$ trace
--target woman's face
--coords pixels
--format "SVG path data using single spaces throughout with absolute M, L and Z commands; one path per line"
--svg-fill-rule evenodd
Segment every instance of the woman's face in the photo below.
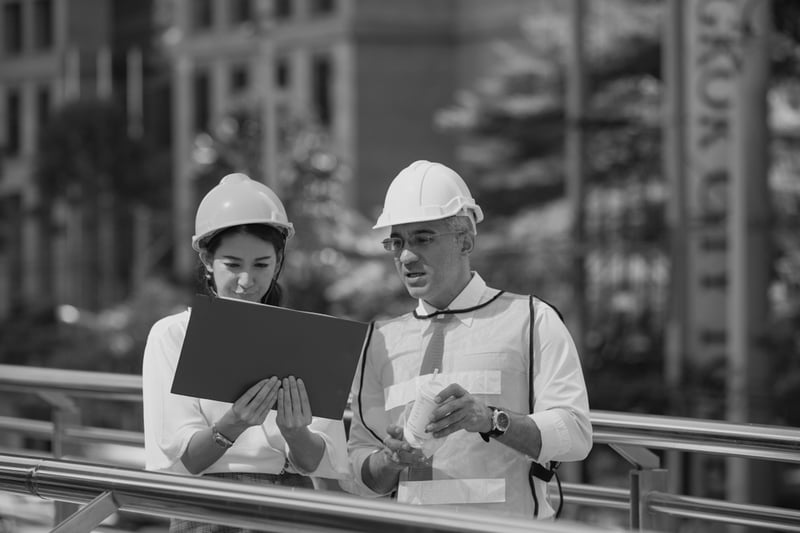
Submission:
M 201 254 L 201 258 L 207 270 L 212 274 L 219 297 L 257 302 L 265 295 L 269 288 L 280 260 L 273 244 L 250 234 L 233 233 L 224 236 L 212 257 L 207 251 Z

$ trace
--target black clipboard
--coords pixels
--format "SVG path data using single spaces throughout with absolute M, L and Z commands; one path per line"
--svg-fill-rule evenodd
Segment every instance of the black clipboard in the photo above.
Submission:
M 251 386 L 262 379 L 274 376 L 281 378 L 292 375 L 303 380 L 307 390 L 313 416 L 339 420 L 343 417 L 358 360 L 366 339 L 369 324 L 322 314 L 299 311 L 246 301 L 196 295 L 193 299 L 186 333 L 171 389 L 171 393 L 232 403 Z

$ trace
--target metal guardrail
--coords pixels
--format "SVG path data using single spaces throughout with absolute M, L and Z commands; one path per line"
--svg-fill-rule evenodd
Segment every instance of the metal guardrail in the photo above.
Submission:
M 368 499 L 338 493 L 296 488 L 245 484 L 222 480 L 99 466 L 94 464 L 0 454 L 0 485 L 4 490 L 86 505 L 55 528 L 54 532 L 89 531 L 116 510 L 159 516 L 181 518 L 276 532 L 294 533 L 298 531 L 321 532 L 421 532 L 594 533 L 613 530 L 566 521 L 554 522 L 525 520 L 493 515 L 402 505 L 382 499 Z
M 595 410 L 591 414 L 595 443 L 609 445 L 632 464 L 630 490 L 569 483 L 563 483 L 564 502 L 629 511 L 631 528 L 667 529 L 670 517 L 696 518 L 742 525 L 752 525 L 786 531 L 800 531 L 800 511 L 765 506 L 742 504 L 670 494 L 666 489 L 666 470 L 660 468 L 660 460 L 650 449 L 672 450 L 800 464 L 800 429 L 663 416 L 629 414 Z M 53 405 L 55 423 L 0 417 L 0 429 L 31 433 L 42 438 L 48 435 L 55 441 L 96 441 L 141 446 L 143 441 L 141 433 L 111 429 L 86 427 L 79 424 L 75 416 L 59 423 L 57 410 L 61 408 L 65 396 L 92 397 L 113 400 L 141 401 L 141 376 L 0 365 L 0 390 L 36 391 Z
M 101 398 L 107 400 L 142 401 L 142 377 L 137 375 L 74 370 L 54 369 L 16 365 L 0 365 L 0 389 L 9 391 L 47 393 L 62 393 L 74 397 Z
M 800 463 L 800 429 L 754 424 L 741 424 L 722 421 L 704 420 L 665 416 L 627 414 L 594 410 L 591 414 L 594 442 L 601 443 L 631 445 L 657 449 L 687 451 L 710 454 L 796 463 Z

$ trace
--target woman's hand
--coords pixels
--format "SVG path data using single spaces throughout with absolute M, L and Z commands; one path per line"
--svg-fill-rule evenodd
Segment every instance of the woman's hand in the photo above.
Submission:
M 263 424 L 270 410 L 276 402 L 281 383 L 275 376 L 260 381 L 251 387 L 235 401 L 231 408 L 218 420 L 213 424 L 219 432 L 230 440 L 234 441 L 249 427 Z M 212 426 L 194 434 L 180 459 L 189 472 L 197 475 L 213 464 L 227 451 L 227 447 L 222 447 L 215 442 Z
M 310 404 L 305 386 L 302 380 L 291 376 L 283 379 L 283 383 L 277 394 L 277 413 L 276 422 L 282 434 L 286 437 L 305 429 L 312 422 L 312 416 Z
M 309 430 L 312 419 L 311 407 L 306 389 L 301 379 L 291 376 L 283 379 L 283 383 L 278 393 L 276 423 L 289 448 L 291 462 L 305 472 L 313 472 L 319 465 L 325 451 L 325 442 L 321 436 Z
M 277 377 L 273 377 L 266 379 L 260 381 L 251 387 L 236 400 L 231 409 L 232 419 L 231 423 L 239 427 L 243 431 L 247 428 L 253 426 L 262 425 L 271 408 L 275 405 L 280 391 L 280 382 Z

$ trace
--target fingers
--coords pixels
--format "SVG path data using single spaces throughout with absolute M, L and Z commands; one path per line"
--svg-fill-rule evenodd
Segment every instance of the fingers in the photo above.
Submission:
M 468 393 L 463 387 L 456 383 L 452 383 L 440 391 L 437 395 L 435 399 L 436 403 L 441 403 L 445 401 L 451 397 L 458 398 L 463 396 Z
M 277 422 L 279 426 L 286 428 L 297 428 L 306 426 L 310 424 L 312 419 L 310 404 L 305 386 L 301 380 L 291 376 L 282 380 L 282 384 L 277 396 Z
M 310 402 L 304 383 L 302 379 L 298 378 L 297 381 L 297 387 L 299 395 L 301 407 L 302 412 L 310 417 L 312 413 L 311 409 Z
M 276 401 L 279 384 L 277 377 L 272 377 L 258 382 L 247 390 L 232 406 L 232 410 L 237 419 L 249 426 L 261 424 Z
M 395 425 L 390 425 L 387 429 L 387 433 L 394 439 L 398 439 L 403 440 L 403 427 Z
M 451 389 L 452 395 L 438 405 L 432 413 L 430 422 L 425 430 L 437 438 L 441 438 L 461 429 L 474 432 L 479 430 L 485 414 L 486 409 L 485 405 L 463 389 L 458 388 L 462 390 Z
M 277 379 L 273 377 L 260 380 L 249 388 L 236 400 L 235 405 L 243 406 L 249 404 L 258 394 L 271 379 Z
M 465 410 L 461 409 L 449 414 L 443 418 L 426 426 L 426 432 L 430 433 L 436 438 L 441 438 L 461 429 L 468 429 L 467 424 L 468 419 Z
M 398 426 L 392 425 L 387 428 L 388 435 L 382 441 L 384 448 L 383 452 L 386 456 L 388 461 L 396 465 L 404 466 L 413 465 L 417 465 L 427 460 L 421 450 L 414 448 L 407 442 L 403 438 L 403 429 Z
M 303 414 L 302 408 L 302 404 L 300 400 L 300 394 L 298 388 L 297 381 L 292 375 L 288 378 L 284 378 L 283 383 L 283 388 L 288 390 L 289 394 L 288 395 L 291 401 L 292 416 L 302 418 Z

